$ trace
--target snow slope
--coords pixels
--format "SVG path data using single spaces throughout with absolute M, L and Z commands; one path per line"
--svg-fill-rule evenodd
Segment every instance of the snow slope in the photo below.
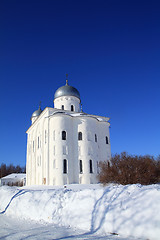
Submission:
M 35 220 L 42 223 L 45 222 L 55 224 L 59 226 L 87 231 L 88 232 L 101 234 L 116 233 L 123 237 L 131 236 L 154 240 L 160 240 L 160 185 L 143 186 L 138 184 L 125 186 L 119 185 L 109 185 L 105 187 L 98 185 L 68 185 L 66 188 L 62 187 L 25 187 L 21 188 L 4 186 L 0 188 L 0 215 L 15 216 L 20 219 Z
M 67 239 L 68 240 L 107 240 L 138 240 L 132 237 L 130 238 L 123 238 L 119 236 L 110 234 L 104 235 L 100 235 L 96 233 L 84 232 L 86 231 L 70 228 L 68 227 L 58 226 L 51 223 L 42 223 L 29 220 L 25 220 L 16 218 L 10 216 L 0 215 L 0 239 L 11 240 L 63 240 Z

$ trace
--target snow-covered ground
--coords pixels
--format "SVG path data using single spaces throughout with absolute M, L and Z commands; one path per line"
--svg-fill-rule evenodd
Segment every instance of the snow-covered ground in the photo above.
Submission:
M 110 185 L 103 187 L 100 185 L 68 185 L 66 187 L 25 187 L 21 188 L 4 186 L 0 188 L 0 239 L 110 239 L 115 240 L 130 239 L 141 239 L 160 240 L 160 185 L 143 186 L 138 184 L 125 186 L 119 185 Z
M 5 216 L 0 216 L 0 239 L 11 240 L 18 240 L 22 239 L 33 240 L 58 240 L 62 239 L 73 240 L 79 239 L 77 240 L 133 240 L 137 240 L 136 238 L 130 237 L 126 239 L 127 238 L 125 238 L 110 234 L 101 235 L 96 233 L 92 233 L 67 227 L 59 226 L 49 223 L 42 224 L 42 223 L 25 220 L 16 219 L 11 217 Z

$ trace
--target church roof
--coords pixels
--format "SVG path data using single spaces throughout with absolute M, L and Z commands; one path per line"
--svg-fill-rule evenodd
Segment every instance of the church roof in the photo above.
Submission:
M 6 176 L 1 178 L 2 179 L 17 179 L 15 178 L 19 179 L 26 178 L 26 174 L 22 173 L 13 173 L 11 174 L 10 174 Z
M 68 84 L 68 80 L 66 80 L 66 85 L 63 86 L 57 89 L 54 95 L 54 99 L 59 98 L 57 97 L 68 96 L 72 96 L 76 97 L 80 99 L 80 95 L 79 91 L 75 88 L 69 85 Z
M 61 110 L 53 109 L 53 110 L 52 114 L 51 112 L 49 116 L 53 116 L 57 114 L 67 115 L 73 117 L 89 117 L 94 118 L 100 122 L 107 122 L 111 119 L 110 118 L 106 117 L 104 117 L 96 115 L 89 114 L 82 112 L 74 112 L 76 113 L 69 111 Z
M 43 111 L 43 117 L 53 117 L 58 114 L 59 114 L 65 117 L 66 116 L 75 117 L 79 118 L 78 117 L 86 118 L 85 117 L 93 118 L 97 120 L 99 122 L 108 122 L 110 126 L 110 123 L 108 121 L 111 119 L 107 117 L 104 117 L 96 115 L 89 114 L 82 112 L 75 112 L 63 110 L 49 107 L 46 107 Z M 35 121 L 29 128 L 26 132 L 27 134 L 29 130 L 32 129 L 37 121 Z
M 40 106 L 39 105 L 39 109 L 33 112 L 32 117 L 37 117 L 41 114 L 42 110 Z

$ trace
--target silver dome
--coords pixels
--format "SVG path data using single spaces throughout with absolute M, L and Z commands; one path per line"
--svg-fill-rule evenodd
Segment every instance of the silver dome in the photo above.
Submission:
M 32 117 L 37 117 L 41 114 L 42 110 L 39 105 L 39 109 L 33 112 Z
M 80 95 L 79 91 L 75 88 L 71 86 L 68 85 L 68 81 L 67 81 L 65 86 L 63 86 L 57 89 L 54 95 L 54 99 L 59 98 L 57 97 L 68 96 L 74 96 L 80 99 Z

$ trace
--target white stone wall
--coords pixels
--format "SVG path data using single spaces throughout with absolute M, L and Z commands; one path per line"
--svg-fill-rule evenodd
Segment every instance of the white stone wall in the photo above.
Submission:
M 27 143 L 27 180 L 26 185 L 40 185 L 44 184 L 49 185 L 59 185 L 75 183 L 89 184 L 90 183 L 97 183 L 97 178 L 98 169 L 97 169 L 99 162 L 109 160 L 111 156 L 109 135 L 109 123 L 106 121 L 98 121 L 97 118 L 91 116 L 73 116 L 60 113 L 53 114 L 56 110 L 51 108 L 46 108 L 35 122 L 31 126 L 27 132 L 28 136 Z M 67 173 L 63 173 L 63 160 L 67 159 Z M 62 140 L 62 131 L 66 131 L 66 140 Z M 93 173 L 90 173 L 90 160 L 92 160 Z M 82 132 L 82 140 L 78 140 L 78 132 Z M 79 164 L 81 159 L 82 161 L 82 173 L 80 173 L 80 168 Z M 106 135 L 108 138 L 109 144 L 106 144 Z M 95 138 L 96 133 L 97 143 Z

